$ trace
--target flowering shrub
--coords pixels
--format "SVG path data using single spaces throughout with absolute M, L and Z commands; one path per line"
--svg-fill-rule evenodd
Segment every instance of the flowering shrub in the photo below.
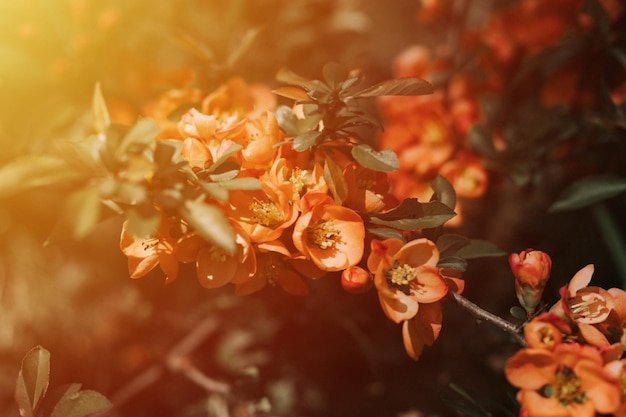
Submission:
M 562 251 L 535 242 L 520 252 L 522 228 L 506 223 L 527 216 L 531 224 L 539 211 L 557 214 L 590 206 L 606 240 L 608 254 L 626 278 L 622 240 L 603 202 L 626 192 L 623 167 L 626 74 L 622 3 L 611 1 L 519 0 L 491 8 L 471 2 L 422 1 L 414 17 L 422 28 L 434 28 L 444 20 L 454 21 L 441 44 L 407 43 L 390 60 L 387 78 L 371 76 L 371 70 L 326 60 L 315 77 L 289 68 L 296 62 L 278 66 L 272 79 L 262 80 L 235 68 L 259 33 L 247 32 L 239 47 L 227 52 L 221 67 L 209 46 L 185 32 L 180 41 L 201 56 L 193 69 L 186 63 L 171 74 L 159 73 L 144 81 L 130 76 L 135 102 L 96 82 L 89 116 L 83 117 L 67 140 L 58 140 L 44 151 L 10 157 L 0 168 L 0 198 L 10 202 L 37 190 L 54 190 L 63 200 L 57 213 L 59 233 L 80 241 L 93 237 L 104 222 L 119 219 L 114 235 L 130 278 L 151 282 L 160 276 L 168 288 L 201 288 L 206 297 L 228 295 L 234 311 L 265 296 L 269 305 L 293 297 L 304 311 L 314 304 L 323 283 L 335 283 L 345 297 L 373 296 L 384 318 L 398 330 L 395 342 L 414 363 L 433 354 L 444 335 L 455 306 L 504 333 L 508 349 L 491 364 L 509 384 L 516 400 L 506 405 L 508 416 L 626 416 L 625 348 L 626 344 L 626 291 L 611 285 L 590 286 L 595 267 L 588 262 L 564 285 L 559 284 Z M 208 415 L 269 415 L 268 398 L 246 392 L 243 375 L 256 378 L 265 356 L 250 358 L 254 338 L 222 325 L 229 342 L 212 354 L 239 371 L 237 382 L 222 382 L 231 377 L 203 371 L 191 355 L 219 326 L 211 315 L 189 326 L 188 335 L 167 352 L 149 352 L 162 360 L 156 368 L 146 367 L 145 350 L 129 354 L 128 362 L 149 369 L 112 397 L 110 414 L 167 371 L 193 382 L 215 401 Z M 110 406 L 100 394 L 74 385 L 59 394 L 47 394 L 49 352 L 38 346 L 25 356 L 14 393 L 21 417 L 87 415 Z M 457 386 L 462 401 L 449 404 L 463 415 L 493 416 Z M 503 285 L 515 301 L 496 315 L 468 299 L 482 297 L 486 305 L 501 296 Z M 379 350 L 360 336 L 346 316 L 331 318 L 352 333 L 371 363 Z M 117 8 L 96 11 L 99 32 L 113 29 L 123 17 Z M 507 261 L 504 271 L 494 268 L 481 283 L 471 271 L 474 262 Z M 359 12 L 340 1 L 335 12 L 358 31 Z M 490 240 L 489 226 L 513 235 L 514 244 Z M 75 21 L 83 22 L 81 2 L 69 2 Z M 326 298 L 313 315 L 322 317 L 335 299 Z M 63 77 L 69 60 L 54 66 L 55 77 Z M 495 282 L 493 277 L 501 271 L 511 278 Z M 268 323 L 258 333 L 277 331 Z M 362 314 L 347 307 L 342 315 Z M 28 27 L 22 27 L 20 36 L 31 36 Z M 147 94 L 151 86 L 158 86 L 159 94 Z M 114 324 L 100 330 L 111 335 Z M 308 350 L 322 349 L 318 340 Z M 126 61 L 122 73 L 134 68 Z M 184 281 L 191 274 L 198 284 Z

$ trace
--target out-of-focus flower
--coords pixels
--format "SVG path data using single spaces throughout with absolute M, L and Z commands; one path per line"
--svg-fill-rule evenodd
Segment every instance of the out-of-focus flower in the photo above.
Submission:
M 344 169 L 344 177 L 348 187 L 348 194 L 344 204 L 349 207 L 357 211 L 368 212 L 376 212 L 381 211 L 389 200 L 389 191 L 390 185 L 385 173 L 368 169 L 356 164 L 352 164 Z
M 363 220 L 357 213 L 346 207 L 336 205 L 332 198 L 326 194 L 317 192 L 309 192 L 303 196 L 301 203 L 302 212 L 295 224 L 293 234 L 293 242 L 296 248 L 309 259 L 319 268 L 326 271 L 339 271 L 357 264 L 363 257 L 365 232 Z
M 543 291 L 550 274 L 552 261 L 550 257 L 545 252 L 528 249 L 518 254 L 514 253 L 509 256 L 509 263 L 515 278 L 515 289 L 518 300 L 529 316 L 533 314 L 541 299 Z
M 170 283 L 177 278 L 179 270 L 179 262 L 175 254 L 176 241 L 177 239 L 170 234 L 171 225 L 167 218 L 162 215 L 159 227 L 152 237 L 144 238 L 138 238 L 131 234 L 128 228 L 128 221 L 124 222 L 121 233 L 120 246 L 121 251 L 127 256 L 129 273 L 131 278 L 139 278 L 144 276 L 158 265 L 166 276 L 166 283 Z
M 327 273 L 319 269 L 310 261 L 305 259 L 301 256 L 295 257 L 289 251 L 283 242 L 277 241 L 264 242 L 257 245 L 257 252 L 256 256 L 257 266 L 256 273 L 248 280 L 241 283 L 237 283 L 235 293 L 238 295 L 247 295 L 262 290 L 266 285 L 274 286 L 278 285 L 285 291 L 293 295 L 304 296 L 308 294 L 309 289 L 304 278 L 319 278 Z
M 399 239 L 388 239 L 384 241 L 372 241 L 373 250 L 368 261 L 368 268 L 372 267 L 375 275 L 374 283 L 377 289 L 382 309 L 389 318 L 397 323 L 411 319 L 417 314 L 420 303 L 433 303 L 440 300 L 447 294 L 448 286 L 437 265 L 439 258 L 439 252 L 433 242 L 423 237 L 404 244 Z
M 456 154 L 455 157 L 446 163 L 440 168 L 439 173 L 449 181 L 459 197 L 473 198 L 477 198 L 481 196 L 486 192 L 488 184 L 488 175 L 486 170 L 480 160 L 474 155 L 467 151 L 461 151 Z
M 626 417 L 626 359 L 620 359 L 608 362 L 605 366 L 605 369 L 609 375 L 611 375 L 617 382 L 617 384 L 621 393 L 621 399 L 620 403 L 615 411 L 611 414 L 617 417 Z
M 199 283 L 206 288 L 217 288 L 230 283 L 236 284 L 248 281 L 256 271 L 256 256 L 249 238 L 240 226 L 235 222 L 230 222 L 235 234 L 236 249 L 234 254 L 230 255 L 218 246 L 208 243 L 198 235 L 194 233 L 183 237 L 178 241 L 176 253 L 178 259 L 184 262 L 196 261 L 196 271 Z
M 551 416 L 592 417 L 597 413 L 612 413 L 617 409 L 621 401 L 621 395 L 615 379 L 604 368 L 602 357 L 598 349 L 592 346 L 573 343 L 560 343 L 552 350 L 532 348 L 520 350 L 507 361 L 504 368 L 505 374 L 510 383 L 520 389 L 517 396 L 523 411 L 528 417 Z
M 350 293 L 354 293 L 355 294 L 367 292 L 373 287 L 373 277 L 370 272 L 358 266 L 350 266 L 342 271 L 341 279 L 341 283 L 344 290 Z
M 556 315 L 551 313 L 544 313 L 535 317 L 524 326 L 524 337 L 530 348 L 539 348 L 552 350 L 563 341 L 563 335 L 570 335 L 572 331 L 569 325 L 562 319 Z

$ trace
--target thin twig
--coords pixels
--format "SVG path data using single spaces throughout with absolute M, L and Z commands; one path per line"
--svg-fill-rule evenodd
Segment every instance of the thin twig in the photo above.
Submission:
M 448 294 L 452 297 L 457 304 L 469 312 L 474 316 L 479 319 L 492 324 L 508 333 L 522 346 L 528 346 L 522 335 L 522 330 L 521 326 L 512 323 L 483 309 L 477 305 L 460 295 L 452 291 L 451 290 Z

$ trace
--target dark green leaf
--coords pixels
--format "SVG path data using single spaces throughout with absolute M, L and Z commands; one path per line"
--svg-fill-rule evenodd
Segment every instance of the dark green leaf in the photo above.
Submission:
M 428 82 L 422 79 L 414 78 L 401 78 L 403 79 L 387 80 L 364 89 L 354 94 L 354 97 L 365 97 L 388 96 L 410 96 L 431 94 L 433 91 L 432 85 Z
M 293 138 L 293 146 L 294 150 L 298 152 L 302 152 L 307 150 L 316 144 L 317 139 L 323 134 L 319 131 L 307 131 Z
M 465 259 L 471 259 L 485 257 L 494 257 L 503 256 L 507 254 L 507 253 L 503 251 L 494 244 L 490 242 L 484 240 L 476 239 L 470 239 L 469 243 L 457 251 L 457 255 Z
M 487 156 L 495 156 L 497 152 L 494 146 L 492 135 L 486 126 L 479 124 L 474 124 L 469 130 L 467 135 L 470 148 L 482 155 Z
M 186 221 L 204 238 L 208 241 L 224 250 L 231 255 L 235 253 L 236 246 L 235 235 L 223 211 L 217 206 L 208 204 L 201 199 L 195 200 L 186 200 L 181 210 L 181 217 Z
M 337 205 L 342 205 L 348 194 L 348 186 L 340 166 L 330 157 L 326 157 L 323 170 L 324 172 L 324 177 Z
M 398 207 L 383 213 L 370 213 L 370 221 L 375 224 L 379 224 L 404 230 L 413 230 L 438 227 L 456 215 L 454 211 L 439 201 L 434 201 L 426 203 L 422 203 L 414 198 L 407 198 Z
M 464 236 L 456 234 L 450 233 L 445 233 L 440 236 L 436 241 L 436 245 L 440 253 L 441 258 L 444 258 L 448 256 L 452 256 L 457 254 L 459 250 L 470 243 L 470 239 Z
M 352 147 L 351 153 L 355 160 L 357 160 L 363 167 L 378 171 L 387 172 L 396 171 L 399 167 L 399 161 L 394 151 L 390 149 L 386 149 L 379 151 L 374 150 L 372 147 L 366 144 L 359 144 Z
M 401 232 L 397 230 L 392 228 L 380 227 L 373 228 L 368 228 L 367 231 L 372 234 L 378 238 L 383 239 L 393 238 L 398 239 L 405 241 L 405 239 Z
M 450 208 L 454 210 L 456 203 L 456 193 L 453 187 L 449 182 L 449 181 L 442 176 L 438 175 L 431 184 L 435 194 L 434 193 L 433 199 L 440 201 L 444 204 Z
M 551 206 L 549 212 L 572 210 L 588 206 L 606 199 L 611 198 L 626 192 L 626 178 L 609 175 L 597 175 L 584 178 L 570 185 Z
M 99 188 L 92 186 L 87 186 L 72 193 L 66 203 L 64 214 L 68 222 L 72 225 L 74 239 L 80 239 L 86 236 L 93 228 L 100 218 L 100 197 Z
M 0 198 L 4 198 L 28 190 L 28 188 L 44 186 L 82 179 L 85 175 L 75 170 L 62 159 L 51 156 L 43 155 L 28 155 L 13 160 L 0 168 Z
M 159 128 L 155 121 L 145 118 L 140 120 L 134 125 L 131 128 L 125 136 L 124 136 L 115 152 L 118 159 L 126 152 L 128 148 L 135 144 L 140 145 L 147 145 L 153 142 L 155 137 L 159 131 Z
M 108 399 L 98 392 L 91 390 L 84 390 L 73 393 L 69 392 L 61 398 L 54 408 L 50 416 L 51 417 L 83 417 L 109 409 L 112 405 Z
M 527 313 L 522 307 L 518 306 L 514 306 L 509 309 L 510 315 L 519 320 L 525 320 L 529 317 L 527 317 Z
M 230 180 L 236 177 L 240 172 L 240 166 L 236 161 L 229 160 L 217 166 L 217 169 L 211 171 L 212 165 L 206 172 L 210 172 L 209 177 L 212 181 L 217 182 L 225 181 Z
M 467 269 L 467 260 L 458 256 L 449 256 L 444 258 L 441 258 L 436 267 L 443 268 L 451 268 L 463 272 Z
M 37 411 L 40 401 L 45 395 L 49 383 L 50 361 L 50 353 L 44 348 L 40 346 L 36 346 L 27 353 L 22 361 L 21 368 L 18 375 L 15 391 L 15 397 L 19 410 L 21 417 L 33 417 Z
M 71 384 L 66 384 L 52 388 L 47 392 L 44 398 L 41 403 L 41 414 L 44 416 L 49 416 L 56 405 L 64 396 L 70 396 L 80 391 L 82 385 L 79 383 L 69 383 Z

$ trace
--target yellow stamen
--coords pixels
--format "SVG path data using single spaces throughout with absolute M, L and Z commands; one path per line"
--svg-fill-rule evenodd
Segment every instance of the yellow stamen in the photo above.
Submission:
M 273 202 L 265 202 L 255 199 L 255 201 L 248 206 L 253 215 L 251 220 L 258 224 L 272 228 L 276 228 L 284 219 L 284 215 L 281 213 Z
M 581 318 L 586 320 L 600 318 L 608 314 L 608 310 L 605 299 L 600 294 L 588 293 L 578 294 L 574 297 L 568 300 L 569 307 L 575 319 Z
M 307 227 L 307 243 L 312 246 L 316 246 L 323 250 L 335 247 L 340 237 L 339 232 L 337 229 L 332 228 L 332 221 L 317 220 L 313 225 Z
M 310 173 L 306 170 L 302 170 L 297 167 L 292 173 L 289 180 L 293 185 L 295 190 L 298 194 L 302 195 L 306 185 Z
M 396 288 L 406 294 L 410 294 L 410 288 L 411 282 L 417 278 L 416 269 L 407 264 L 400 265 L 397 259 L 394 263 L 392 268 L 384 271 L 384 275 L 390 287 Z
M 560 405 L 565 407 L 572 403 L 582 404 L 586 400 L 586 396 L 584 392 L 581 391 L 581 382 L 570 367 L 563 367 L 556 371 L 554 384 L 544 387 L 543 392 L 546 396 L 557 399 Z

